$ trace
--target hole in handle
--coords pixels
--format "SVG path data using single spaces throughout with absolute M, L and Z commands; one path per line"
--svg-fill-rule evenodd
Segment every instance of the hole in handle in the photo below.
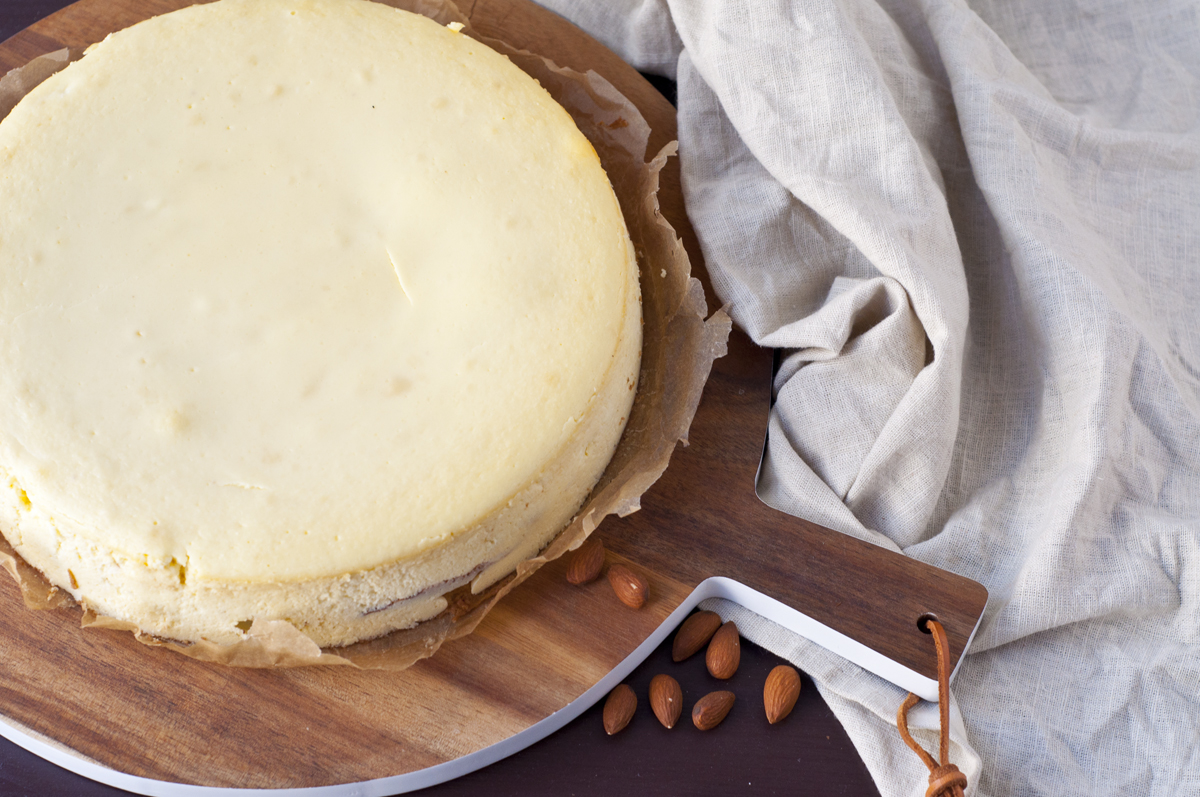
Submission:
M 928 624 L 929 620 L 940 621 L 936 614 L 930 612 L 926 612 L 917 618 L 916 625 L 921 632 L 925 634 L 931 634 Z

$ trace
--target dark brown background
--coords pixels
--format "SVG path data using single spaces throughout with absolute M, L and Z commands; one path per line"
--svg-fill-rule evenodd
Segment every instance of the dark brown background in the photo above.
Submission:
M 871 795 L 877 793 L 851 743 L 808 680 L 794 715 L 776 727 L 768 726 L 762 713 L 761 690 L 766 674 L 780 660 L 752 645 L 743 646 L 743 665 L 729 685 L 717 682 L 706 674 L 701 657 L 679 665 L 671 663 L 667 642 L 627 679 L 641 699 L 638 713 L 627 731 L 608 739 L 602 730 L 598 705 L 548 739 L 486 769 L 421 793 L 453 795 L 485 791 L 495 794 L 756 794 Z M 738 703 L 724 725 L 709 733 L 698 732 L 685 719 L 671 732 L 657 724 L 646 705 L 646 686 L 652 676 L 666 671 L 681 680 L 687 706 L 712 688 L 730 688 L 738 694 Z M 0 738 L 0 795 L 103 795 L 123 792 L 74 776 Z M 0 0 L 0 41 L 67 4 L 61 0 Z M 656 86 L 671 93 L 674 86 L 655 80 Z M 5 582 L 0 589 L 16 590 L 12 582 Z

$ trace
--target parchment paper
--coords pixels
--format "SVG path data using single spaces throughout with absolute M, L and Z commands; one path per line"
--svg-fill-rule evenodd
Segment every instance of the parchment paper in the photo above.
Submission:
M 546 563 L 579 546 L 610 513 L 624 516 L 640 509 L 640 497 L 663 473 L 677 442 L 684 442 L 714 359 L 724 355 L 731 322 L 721 309 L 706 320 L 707 308 L 700 282 L 690 275 L 690 264 L 681 242 L 659 211 L 657 193 L 660 170 L 677 149 L 674 141 L 646 163 L 649 126 L 634 105 L 596 72 L 582 73 L 559 67 L 542 57 L 472 33 L 468 19 L 448 0 L 385 0 L 386 4 L 423 14 L 442 24 L 462 22 L 464 31 L 505 55 L 542 85 L 570 114 L 597 151 L 619 200 L 639 261 L 643 309 L 643 347 L 638 389 L 628 424 L 613 459 L 578 515 L 538 556 L 518 564 L 514 573 L 476 596 L 467 585 L 448 593 L 449 609 L 416 627 L 346 647 L 324 650 L 288 622 L 255 620 L 245 640 L 231 645 L 177 642 L 142 633 L 134 624 L 97 614 L 84 605 L 81 625 L 132 632 L 143 644 L 166 647 L 194 658 L 242 667 L 275 667 L 326 664 L 375 669 L 402 669 L 433 654 L 444 642 L 470 633 L 497 601 Z M 39 58 L 0 79 L 0 116 L 5 115 L 37 84 L 82 56 L 82 52 L 62 50 Z M 19 582 L 27 608 L 56 609 L 75 602 L 21 559 L 0 535 L 0 564 Z

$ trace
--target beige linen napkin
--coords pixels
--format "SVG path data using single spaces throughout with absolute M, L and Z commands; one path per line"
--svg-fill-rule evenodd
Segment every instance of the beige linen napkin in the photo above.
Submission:
M 641 68 L 677 78 L 684 192 L 715 286 L 737 322 L 762 345 L 786 348 L 761 488 L 775 506 L 982 581 L 992 596 L 981 627 L 955 681 L 954 761 L 970 778 L 972 795 L 1200 795 L 1200 491 L 1200 10 L 1178 0 L 1088 0 L 1072 4 L 1027 0 L 757 0 L 543 0 Z M 927 772 L 895 732 L 901 691 L 737 607 L 725 606 L 748 635 L 809 671 L 855 741 L 885 797 L 924 794 Z M 926 706 L 913 713 L 913 728 L 936 728 L 936 714 Z M 930 748 L 933 730 L 916 736 Z

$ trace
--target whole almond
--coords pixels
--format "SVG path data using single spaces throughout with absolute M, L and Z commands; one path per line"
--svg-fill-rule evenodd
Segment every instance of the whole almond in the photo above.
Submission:
M 673 643 L 672 654 L 673 661 L 680 662 L 692 656 L 708 643 L 714 634 L 720 627 L 722 622 L 719 615 L 710 611 L 700 611 L 689 616 L 681 626 L 676 635 Z
M 735 693 L 728 691 L 717 691 L 708 694 L 698 700 L 692 711 L 692 719 L 696 728 L 702 731 L 710 730 L 720 724 L 725 718 L 731 709 L 735 701 Z
M 589 583 L 599 576 L 604 564 L 604 546 L 598 537 L 591 536 L 574 553 L 569 563 L 566 575 L 567 579 L 571 584 L 578 585 Z
M 655 715 L 664 727 L 671 729 L 679 719 L 682 708 L 682 690 L 677 680 L 667 674 L 659 674 L 652 679 L 649 686 L 649 699 L 651 707 Z
M 788 665 L 778 665 L 770 672 L 766 680 L 764 688 L 764 703 L 767 719 L 770 724 L 775 724 L 789 715 L 797 702 L 801 687 L 801 680 L 798 672 L 792 667 Z
M 731 678 L 736 672 L 740 662 L 740 637 L 735 623 L 731 621 L 723 624 L 715 633 L 709 643 L 706 655 L 706 663 L 708 671 L 713 677 L 724 680 Z
M 626 727 L 635 713 L 637 702 L 636 694 L 628 684 L 621 684 L 612 690 L 607 699 L 603 711 L 603 722 L 605 730 L 608 735 L 613 735 Z
M 620 564 L 613 564 L 608 569 L 608 579 L 619 600 L 630 608 L 639 609 L 646 603 L 648 588 L 646 581 L 627 567 Z

